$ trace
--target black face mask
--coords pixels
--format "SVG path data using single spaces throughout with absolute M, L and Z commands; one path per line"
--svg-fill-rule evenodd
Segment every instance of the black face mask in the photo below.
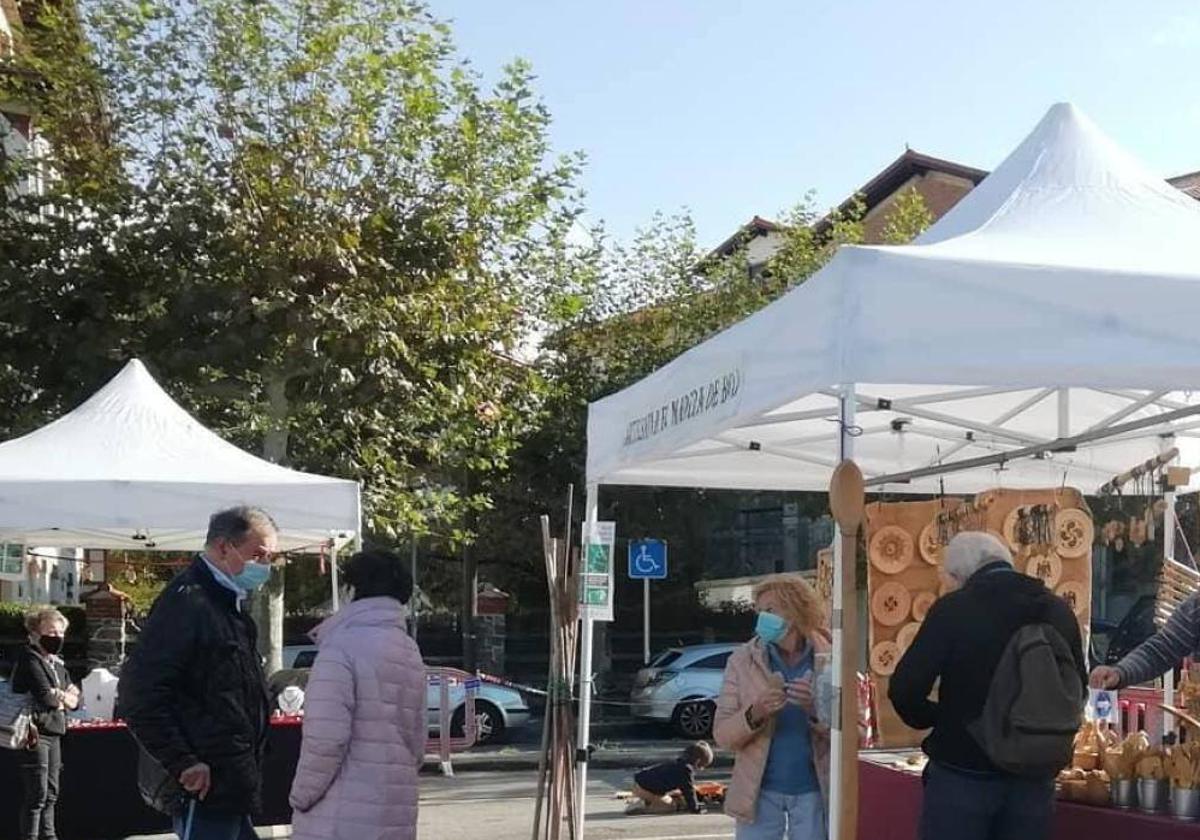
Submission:
M 43 635 L 39 637 L 39 646 L 47 653 L 56 655 L 61 651 L 63 644 L 63 638 L 58 636 L 51 636 Z

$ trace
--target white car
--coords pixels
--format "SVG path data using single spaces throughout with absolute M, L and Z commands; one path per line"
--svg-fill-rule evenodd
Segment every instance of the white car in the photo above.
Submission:
M 720 692 L 726 662 L 738 644 L 721 643 L 668 649 L 657 655 L 648 666 L 637 673 L 631 695 L 632 713 L 634 717 L 671 724 L 679 734 L 692 739 L 705 739 L 711 737 L 717 698 Z
M 529 722 L 531 713 L 523 695 L 516 690 L 483 681 L 477 690 L 475 704 L 476 728 L 476 743 L 481 745 L 497 741 L 509 730 L 523 726 Z M 303 689 L 306 685 L 308 674 L 316 658 L 317 650 L 316 646 L 288 646 L 283 651 L 284 669 L 271 676 L 269 685 L 273 702 L 287 685 L 295 685 Z M 449 696 L 450 706 L 450 729 L 452 737 L 462 737 L 465 729 L 466 688 L 462 683 L 472 675 L 456 670 L 450 674 Z M 441 726 L 440 703 L 440 688 L 433 679 L 429 679 L 426 693 L 427 722 L 431 736 L 439 735 Z

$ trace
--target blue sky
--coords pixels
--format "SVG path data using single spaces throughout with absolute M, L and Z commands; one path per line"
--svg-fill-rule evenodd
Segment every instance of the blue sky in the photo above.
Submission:
M 710 0 L 431 0 L 438 16 L 452 19 L 459 48 L 487 77 L 513 56 L 533 62 L 540 93 L 554 116 L 553 141 L 559 151 L 583 150 L 590 158 L 584 180 L 591 215 L 624 237 L 658 210 L 691 209 L 704 245 L 714 245 L 755 214 L 773 216 L 813 189 L 822 207 L 839 202 L 901 153 L 906 143 L 918 151 L 985 168 L 993 168 L 1055 101 L 1071 101 L 1164 177 L 1200 169 L 1200 0 L 1039 0 L 958 0 L 800 0 L 750 3 Z

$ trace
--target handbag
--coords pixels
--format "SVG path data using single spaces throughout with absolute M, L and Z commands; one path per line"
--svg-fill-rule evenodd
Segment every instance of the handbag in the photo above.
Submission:
M 0 748 L 15 750 L 26 750 L 29 746 L 31 737 L 36 731 L 33 724 L 29 695 L 10 692 L 0 695 Z

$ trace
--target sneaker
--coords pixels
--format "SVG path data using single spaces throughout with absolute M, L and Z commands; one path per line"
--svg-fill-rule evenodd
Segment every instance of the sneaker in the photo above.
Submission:
M 633 797 L 626 803 L 625 810 L 625 815 L 635 815 L 645 813 L 646 809 L 646 803 L 640 797 Z

